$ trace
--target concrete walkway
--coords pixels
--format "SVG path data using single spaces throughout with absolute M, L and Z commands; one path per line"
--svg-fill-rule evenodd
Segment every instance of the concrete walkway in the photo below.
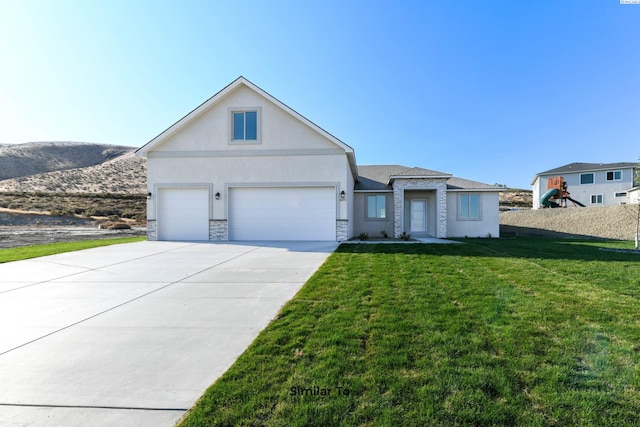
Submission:
M 276 314 L 283 304 L 291 298 L 337 246 L 336 242 L 304 242 L 224 244 L 162 242 L 139 242 L 63 254 L 0 265 L 0 426 L 172 426 L 197 399 L 236 359 Z
M 367 240 L 363 241 L 359 240 L 350 240 L 342 242 L 344 244 L 416 244 L 420 243 L 433 244 L 462 244 L 463 242 L 456 241 L 444 239 L 427 237 L 416 237 L 409 241 L 395 239 L 383 240 Z

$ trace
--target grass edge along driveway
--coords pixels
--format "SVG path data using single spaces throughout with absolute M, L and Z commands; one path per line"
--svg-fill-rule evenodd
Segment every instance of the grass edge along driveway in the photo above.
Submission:
M 469 240 L 463 245 L 341 245 L 229 370 L 201 398 L 182 422 L 183 426 L 220 425 L 528 425 L 636 425 L 640 423 L 640 323 L 640 255 L 600 251 L 601 242 L 519 238 L 507 239 Z M 619 248 L 627 243 L 605 243 Z
M 43 256 L 92 248 L 132 242 L 144 241 L 147 237 L 128 237 L 124 238 L 102 239 L 83 241 L 45 244 L 41 245 L 24 246 L 13 248 L 4 248 L 0 249 L 0 263 L 10 262 L 19 260 L 35 258 Z

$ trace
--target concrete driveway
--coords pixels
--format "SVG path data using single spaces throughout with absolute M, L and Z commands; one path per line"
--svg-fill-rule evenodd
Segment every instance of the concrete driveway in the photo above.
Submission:
M 21 426 L 169 426 L 173 425 L 198 398 L 236 359 L 338 245 L 334 242 L 283 242 L 224 244 L 164 242 L 139 242 L 63 254 L 0 265 L 0 425 Z

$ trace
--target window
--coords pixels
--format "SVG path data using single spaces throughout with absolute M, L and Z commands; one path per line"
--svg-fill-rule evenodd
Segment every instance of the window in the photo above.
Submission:
M 591 204 L 603 204 L 603 195 L 601 194 L 597 194 L 595 195 L 591 195 Z
M 594 173 L 586 173 L 580 175 L 580 184 L 593 184 L 594 182 Z
M 609 181 L 618 181 L 622 180 L 622 171 L 610 171 L 606 173 L 606 180 Z
M 367 197 L 367 219 L 386 219 L 386 195 L 372 195 Z
M 232 141 L 253 141 L 257 142 L 258 138 L 258 128 L 257 111 L 234 111 L 232 114 Z
M 480 219 L 480 211 L 479 207 L 480 201 L 480 196 L 477 194 L 461 194 L 459 197 L 459 215 L 458 215 L 460 219 Z
M 625 192 L 616 192 L 615 195 L 615 197 L 626 197 L 627 195 L 627 193 Z

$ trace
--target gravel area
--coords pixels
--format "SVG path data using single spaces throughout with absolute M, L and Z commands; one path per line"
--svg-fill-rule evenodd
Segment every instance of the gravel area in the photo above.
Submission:
M 509 211 L 500 213 L 501 234 L 539 235 L 546 236 L 557 236 L 579 238 L 595 237 L 600 238 L 623 240 L 634 240 L 639 205 L 619 205 L 611 206 L 580 208 L 565 208 Z
M 146 227 L 135 227 L 131 229 L 117 230 L 98 229 L 100 221 L 84 218 L 6 212 L 0 212 L 0 248 L 9 248 L 32 245 L 51 243 L 104 239 L 146 235 Z

